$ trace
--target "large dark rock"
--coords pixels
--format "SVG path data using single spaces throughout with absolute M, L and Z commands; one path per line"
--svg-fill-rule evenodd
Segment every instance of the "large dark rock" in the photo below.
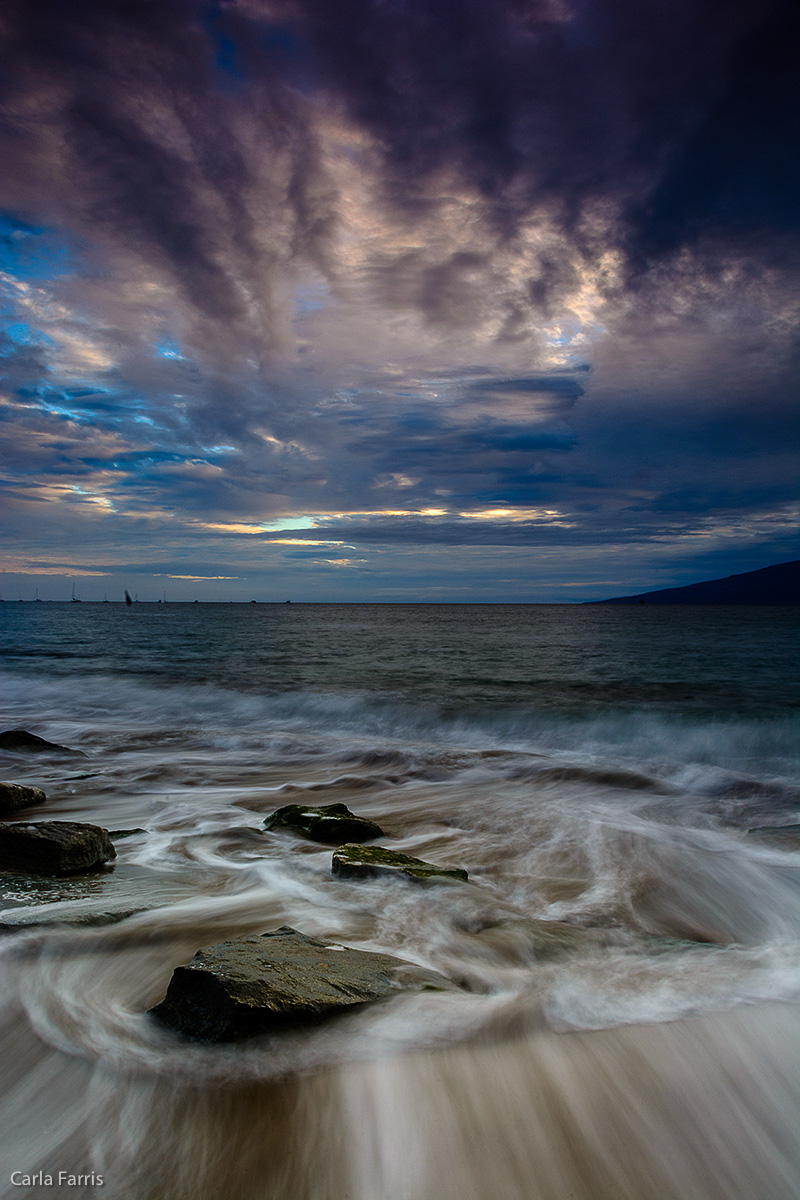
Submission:
M 36 874 L 62 875 L 91 870 L 116 857 L 116 852 L 106 830 L 93 824 L 72 822 L 40 822 L 36 823 L 14 823 L 0 826 L 0 868 L 15 869 Z
M 61 755 L 84 756 L 82 752 L 65 747 L 48 741 L 21 729 L 16 729 L 0 732 L 0 749 L 28 753 L 57 753 Z
M 401 876 L 422 882 L 445 880 L 468 881 L 468 873 L 465 869 L 441 867 L 407 855 L 380 847 L 371 847 L 355 844 L 340 845 L 334 852 L 332 859 L 332 875 L 337 878 L 360 880 L 385 875 Z
M 200 950 L 188 964 L 175 968 L 164 999 L 150 1011 L 160 1023 L 194 1041 L 226 1041 L 311 1024 L 351 1010 L 404 988 L 418 987 L 448 990 L 453 986 L 443 977 L 394 957 L 333 945 L 283 926 L 275 931 L 244 937 Z
M 36 788 L 4 782 L 0 782 L 0 816 L 7 816 L 12 815 L 25 808 L 46 802 L 46 795 L 43 790 Z
M 329 845 L 340 845 L 344 843 L 360 843 L 385 835 L 379 824 L 354 814 L 342 803 L 324 806 L 287 805 L 277 810 L 265 819 L 264 826 L 265 830 L 289 830 L 314 841 Z

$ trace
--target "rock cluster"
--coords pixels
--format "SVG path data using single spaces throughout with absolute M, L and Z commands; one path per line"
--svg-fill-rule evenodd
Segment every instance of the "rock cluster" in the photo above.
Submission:
M 224 1042 L 319 1022 L 408 988 L 450 989 L 454 986 L 444 977 L 392 956 L 334 945 L 285 927 L 267 933 L 244 937 L 199 950 L 188 964 L 176 967 L 163 1000 L 150 1011 L 155 1021 L 193 1041 Z M 0 933 L 64 923 L 79 926 L 103 926 L 152 906 L 130 894 L 74 896 L 53 892 L 56 877 L 87 875 L 117 857 L 109 831 L 89 823 L 46 821 L 0 824 L 0 869 L 12 872 L 5 879 L 21 884 L 25 899 L 36 900 L 36 889 L 51 888 L 34 906 L 0 915 Z M 387 874 L 422 881 L 436 879 L 467 880 L 467 871 L 444 868 L 364 842 L 384 835 L 380 825 L 352 813 L 343 803 L 317 807 L 292 804 L 276 811 L 265 821 L 265 829 L 290 831 L 323 844 L 336 845 L 331 872 L 341 878 L 367 878 Z M 0 786 L 0 812 L 10 813 L 47 799 L 42 790 L 6 783 Z M 41 742 L 22 731 L 6 731 L 6 749 L 14 734 L 21 734 L 20 749 L 28 738 Z M 139 828 L 114 830 L 116 839 L 145 833 Z
M 404 987 L 449 989 L 453 986 L 444 977 L 393 957 L 332 945 L 285 926 L 269 933 L 241 938 L 200 950 L 188 964 L 175 969 L 164 999 L 150 1011 L 159 1023 L 193 1041 L 223 1042 L 317 1022 L 372 1002 Z M 379 825 L 352 813 L 343 803 L 324 806 L 287 805 L 270 815 L 264 823 L 265 830 L 287 830 L 323 844 L 336 845 L 331 866 L 335 878 L 360 879 L 389 874 L 422 882 L 441 880 L 467 881 L 467 871 L 440 867 L 397 852 L 362 843 L 384 834 Z
M 335 878 L 350 879 L 367 879 L 382 875 L 401 876 L 419 881 L 446 879 L 466 881 L 468 877 L 466 870 L 441 867 L 407 855 L 377 846 L 367 846 L 363 843 L 385 835 L 379 824 L 351 812 L 343 803 L 324 806 L 287 805 L 274 812 L 264 820 L 265 831 L 289 830 L 316 842 L 336 846 L 332 860 L 332 874 Z

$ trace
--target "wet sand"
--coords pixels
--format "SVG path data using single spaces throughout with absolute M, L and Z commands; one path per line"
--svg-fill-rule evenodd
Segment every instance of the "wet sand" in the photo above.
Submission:
M 794 1200 L 798 1181 L 797 1096 L 800 1077 L 800 1033 L 797 1008 L 777 1005 L 746 1008 L 727 1015 L 585 1033 L 495 1031 L 475 1044 L 374 1059 L 267 1084 L 206 1086 L 108 1069 L 44 1046 L 20 1020 L 4 1028 L 2 1195 L 32 1198 L 43 1194 L 140 1200 L 419 1200 L 745 1200 Z M 104 1188 L 12 1188 L 10 1172 L 60 1169 L 103 1175 Z

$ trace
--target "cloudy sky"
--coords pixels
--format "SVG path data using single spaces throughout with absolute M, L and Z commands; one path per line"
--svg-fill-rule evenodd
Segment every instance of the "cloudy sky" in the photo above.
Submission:
M 796 557 L 798 6 L 788 0 L 69 0 L 6 0 L 0 10 L 0 339 L 4 598 L 48 598 L 119 599 L 125 586 L 143 599 L 553 601 L 599 598 L 745 571 Z

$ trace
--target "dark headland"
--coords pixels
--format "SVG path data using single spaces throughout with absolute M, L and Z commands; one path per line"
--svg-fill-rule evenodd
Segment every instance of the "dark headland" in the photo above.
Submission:
M 642 593 L 599 601 L 589 602 L 597 604 L 634 604 L 641 603 L 664 604 L 723 604 L 800 605 L 800 561 L 795 560 L 744 573 L 685 586 Z

